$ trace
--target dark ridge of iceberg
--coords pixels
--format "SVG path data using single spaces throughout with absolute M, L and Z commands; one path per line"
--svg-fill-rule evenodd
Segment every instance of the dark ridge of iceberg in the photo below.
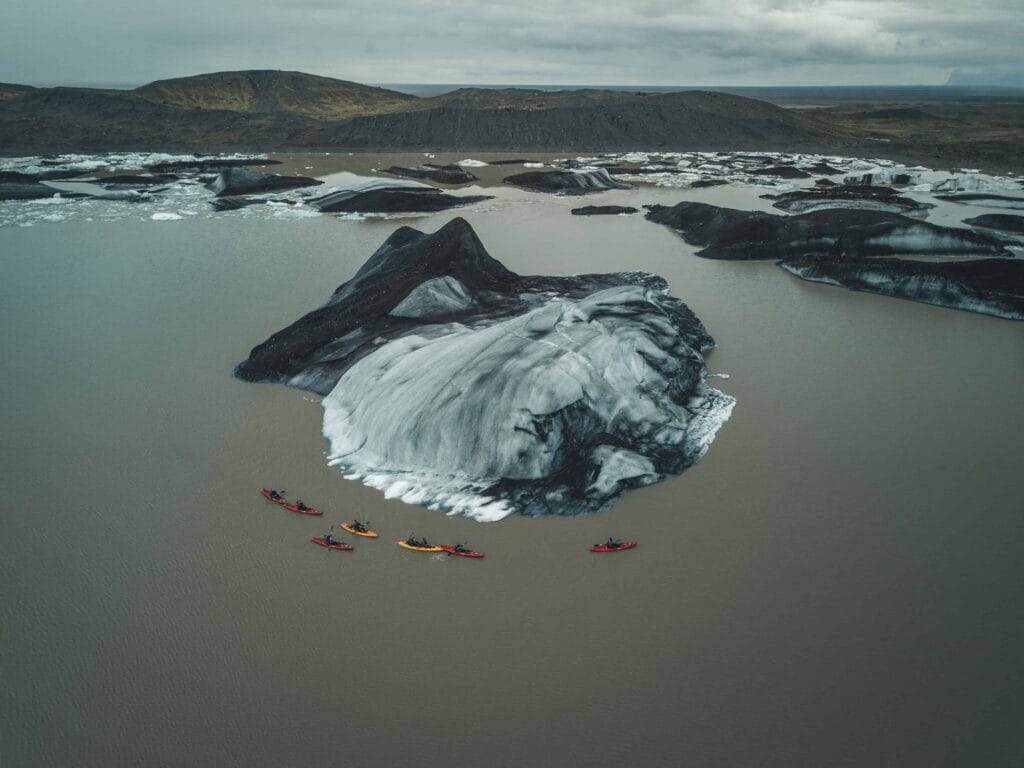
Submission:
M 65 197 L 76 197 L 81 195 L 60 192 L 56 189 L 40 183 L 28 182 L 11 182 L 9 183 L 0 183 L 0 200 L 29 200 L 53 197 L 59 194 Z
M 1002 231 L 1017 234 L 1024 234 L 1024 216 L 1009 214 L 985 214 L 973 218 L 965 219 L 963 223 L 973 226 Z
M 964 204 L 1003 208 L 1024 210 L 1024 198 L 996 194 L 976 193 L 962 193 L 960 194 L 936 195 L 936 199 Z
M 74 177 L 81 176 L 83 172 L 79 170 L 49 170 L 32 173 L 27 173 L 15 171 L 0 171 L 0 183 L 34 183 L 46 180 L 56 180 L 69 179 Z
M 851 259 L 839 257 L 824 259 L 791 259 L 780 262 L 782 268 L 805 280 L 840 286 L 853 290 L 873 293 L 1013 320 L 1024 320 L 1024 262 L 1008 259 L 983 259 L 965 262 L 925 262 L 896 259 Z
M 345 190 L 332 193 L 308 201 L 311 206 L 325 213 L 336 212 L 359 213 L 396 213 L 437 212 L 492 199 L 490 195 L 478 195 L 458 196 L 427 187 L 379 187 L 365 190 Z
M 571 209 L 571 214 L 582 216 L 605 215 L 611 215 L 634 214 L 639 212 L 637 208 L 626 206 L 585 206 Z
M 209 201 L 210 205 L 218 212 L 232 211 L 255 205 L 264 205 L 270 202 L 278 202 L 293 205 L 295 201 L 271 198 L 251 197 L 219 197 Z
M 122 175 L 113 175 L 95 179 L 95 183 L 103 185 L 105 187 L 117 186 L 134 187 L 148 187 L 154 185 L 167 184 L 179 180 L 180 176 L 173 174 L 135 175 L 129 174 Z
M 152 194 L 150 190 L 126 189 L 115 187 L 103 193 L 86 193 L 86 195 L 92 199 L 135 203 L 152 201 Z
M 842 173 L 842 171 L 831 166 L 824 162 L 818 162 L 813 165 L 802 168 L 812 174 L 818 174 L 826 176 L 837 175 Z
M 470 183 L 479 180 L 476 175 L 456 165 L 452 164 L 443 166 L 434 164 L 421 164 L 410 168 L 395 166 L 388 168 L 386 172 L 393 175 L 404 177 L 429 180 L 439 183 L 454 185 Z
M 811 174 L 794 166 L 783 165 L 749 170 L 746 172 L 751 175 L 762 175 L 790 179 L 799 179 L 810 178 Z
M 219 197 L 251 194 L 321 185 L 322 181 L 308 177 L 296 176 L 284 176 L 254 171 L 243 168 L 230 168 L 220 172 L 216 178 L 206 186 Z
M 617 165 L 611 166 L 604 166 L 603 170 L 607 171 L 611 176 L 622 175 L 644 175 L 681 173 L 685 170 L 674 166 L 662 166 L 658 165 L 652 166 L 632 167 Z
M 706 258 L 732 260 L 785 259 L 807 255 L 864 257 L 906 254 L 1012 257 L 1003 242 L 990 236 L 964 229 L 942 227 L 884 211 L 831 209 L 789 216 L 775 215 L 757 211 L 743 211 L 694 202 L 683 202 L 671 207 L 656 205 L 648 206 L 647 220 L 675 229 L 687 243 L 703 248 L 696 254 Z
M 605 169 L 592 171 L 534 171 L 521 173 L 506 177 L 503 182 L 533 191 L 569 194 L 584 194 L 612 189 L 631 189 L 630 185 L 614 180 Z
M 330 463 L 392 497 L 480 520 L 497 520 L 511 513 L 573 515 L 608 508 L 624 491 L 680 473 L 703 456 L 735 401 L 707 385 L 703 355 L 715 345 L 695 314 L 671 295 L 662 277 L 638 272 L 557 277 L 516 275 L 490 256 L 468 223 L 457 217 L 432 235 L 406 227 L 396 230 L 359 270 L 320 307 L 258 345 L 235 372 L 242 380 L 280 382 L 322 394 Z
M 197 158 L 189 160 L 160 162 L 145 165 L 146 169 L 153 173 L 213 173 L 236 168 L 243 168 L 249 166 L 261 166 L 281 164 L 281 161 L 268 159 L 250 158 L 241 159 L 229 158 L 212 158 L 202 159 Z
M 796 190 L 775 195 L 771 194 L 762 195 L 761 198 L 774 200 L 773 207 L 793 213 L 802 213 L 833 208 L 841 208 L 885 211 L 893 213 L 909 213 L 920 212 L 936 207 L 898 194 L 896 190 L 888 187 L 864 186 L 830 186 L 826 188 Z

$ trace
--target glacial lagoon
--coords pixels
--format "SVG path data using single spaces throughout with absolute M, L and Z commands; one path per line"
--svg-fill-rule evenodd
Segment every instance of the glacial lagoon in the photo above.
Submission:
M 493 185 L 484 177 L 479 188 L 496 199 L 462 209 L 413 217 L 326 215 L 284 202 L 216 213 L 198 188 L 135 203 L 92 199 L 0 204 L 5 500 L 0 574 L 9 598 L 0 603 L 8 703 L 0 726 L 4 753 L 17 765 L 332 764 L 323 735 L 345 744 L 347 766 L 403 764 L 414 742 L 423 765 L 448 764 L 463 749 L 489 764 L 673 764 L 982 764 L 1016 733 L 1011 682 L 1020 674 L 1021 495 L 1017 483 L 1024 358 L 1020 323 L 808 283 L 767 262 L 710 261 L 668 229 L 636 216 L 572 217 L 582 200 Z M 239 381 L 231 371 L 253 346 L 323 302 L 400 226 L 435 232 L 457 215 L 467 219 L 493 257 L 520 275 L 645 271 L 662 276 L 717 341 L 706 355 L 709 383 L 737 401 L 706 455 L 683 474 L 624 494 L 611 511 L 570 518 L 517 516 L 485 524 L 393 500 L 329 467 L 320 398 L 301 389 Z M 640 186 L 587 197 L 586 203 L 637 207 L 691 200 L 771 213 L 770 188 L 735 181 L 711 188 Z M 480 563 L 405 554 L 390 542 L 413 531 L 439 541 L 464 540 L 489 554 Z M 308 538 L 352 516 L 370 519 L 383 538 L 330 556 Z M 267 484 L 328 510 L 322 524 L 286 514 L 259 497 Z M 928 221 L 953 226 L 969 216 L 1007 211 L 937 200 Z M 637 551 L 596 559 L 586 546 L 611 535 L 640 539 Z M 298 171 L 320 176 L 313 157 L 287 159 Z M 364 178 L 379 159 L 356 158 L 348 170 Z

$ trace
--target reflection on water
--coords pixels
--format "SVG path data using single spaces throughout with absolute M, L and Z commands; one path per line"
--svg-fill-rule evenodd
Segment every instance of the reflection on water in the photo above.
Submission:
M 6 702 L 0 733 L 5 765 L 385 765 L 416 764 L 450 764 L 461 753 L 492 765 L 998 765 L 1019 754 L 1013 683 L 1021 674 L 1020 587 L 1019 392 L 1024 370 L 1019 324 L 800 282 L 771 264 L 702 261 L 675 235 L 638 217 L 580 218 L 568 213 L 579 202 L 502 189 L 494 206 L 462 210 L 493 256 L 517 272 L 557 274 L 644 269 L 663 275 L 719 342 L 707 362 L 739 404 L 705 459 L 683 476 L 627 495 L 610 513 L 575 519 L 512 519 L 486 526 L 385 499 L 326 466 L 319 404 L 300 391 L 238 383 L 229 373 L 250 347 L 327 297 L 402 221 L 186 219 L 162 227 L 136 219 L 100 227 L 83 223 L 0 231 L 3 396 L 4 536 L 0 538 L 0 629 Z M 683 198 L 767 210 L 751 191 L 719 187 L 691 192 L 649 189 L 604 193 L 600 204 L 674 203 Z M 369 518 L 382 537 L 340 555 L 309 545 L 309 537 L 352 517 Z M 411 532 L 487 551 L 487 560 L 431 560 L 393 545 Z M 321 521 L 291 515 L 261 499 L 267 484 L 329 511 Z M 640 540 L 638 549 L 612 557 L 592 556 L 587 546 L 610 535 Z M 451 216 L 417 218 L 414 226 L 433 232 Z

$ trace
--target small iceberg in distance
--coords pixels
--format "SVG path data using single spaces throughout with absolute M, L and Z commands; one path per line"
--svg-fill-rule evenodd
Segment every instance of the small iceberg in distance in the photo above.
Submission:
M 490 522 L 514 513 L 529 515 L 574 515 L 609 508 L 627 489 L 652 484 L 686 469 L 702 457 L 733 408 L 734 399 L 708 386 L 704 355 L 715 343 L 685 304 L 670 295 L 662 277 L 638 272 L 560 277 L 518 276 L 489 256 L 469 224 L 458 217 L 431 235 L 406 227 L 397 230 L 325 304 L 256 347 L 235 373 L 247 381 L 277 381 L 324 394 L 324 429 L 330 463 L 392 498 Z

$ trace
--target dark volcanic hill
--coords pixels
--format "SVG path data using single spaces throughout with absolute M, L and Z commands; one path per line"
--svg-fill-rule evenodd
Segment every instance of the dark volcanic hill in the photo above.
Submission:
M 279 151 L 311 149 L 396 151 L 443 150 L 473 151 L 762 150 L 804 151 L 887 158 L 939 167 L 978 166 L 999 173 L 1023 167 L 1019 152 L 1024 100 L 1016 96 L 997 103 L 894 105 L 882 112 L 863 103 L 841 109 L 785 108 L 740 95 L 697 91 L 650 93 L 595 89 L 544 91 L 522 88 L 465 88 L 429 98 L 298 72 L 256 70 L 214 73 L 159 81 L 131 90 L 75 88 L 44 88 L 0 83 L 0 154 L 114 150 L 203 151 L 236 150 Z
M 649 95 L 625 94 L 618 92 L 571 92 L 540 94 L 512 105 L 506 102 L 504 91 L 497 91 L 496 102 L 489 102 L 486 91 L 479 91 L 472 103 L 454 93 L 425 101 L 414 111 L 359 117 L 322 129 L 314 143 L 379 150 L 395 147 L 446 149 L 567 149 L 614 150 L 640 147 L 667 149 L 792 149 L 819 145 L 821 141 L 802 126 L 799 116 L 768 104 L 726 94 L 689 92 Z
M 295 72 L 267 70 L 210 73 L 196 76 L 156 81 L 136 89 L 132 93 L 156 104 L 192 110 L 218 110 L 249 114 L 272 114 L 302 116 L 320 120 L 337 121 L 359 115 L 380 113 L 412 107 L 419 99 L 402 93 L 346 81 Z
M 292 149 L 319 147 L 360 150 L 447 149 L 570 149 L 614 150 L 640 147 L 674 149 L 810 149 L 824 144 L 821 129 L 809 130 L 798 113 L 739 96 L 704 92 L 649 94 L 591 89 L 551 92 L 522 89 L 463 89 L 429 99 L 303 73 L 258 71 L 216 73 L 155 82 L 133 90 L 47 88 L 7 85 L 0 87 L 0 151 L 15 152 L 192 148 L 208 150 L 225 148 Z

